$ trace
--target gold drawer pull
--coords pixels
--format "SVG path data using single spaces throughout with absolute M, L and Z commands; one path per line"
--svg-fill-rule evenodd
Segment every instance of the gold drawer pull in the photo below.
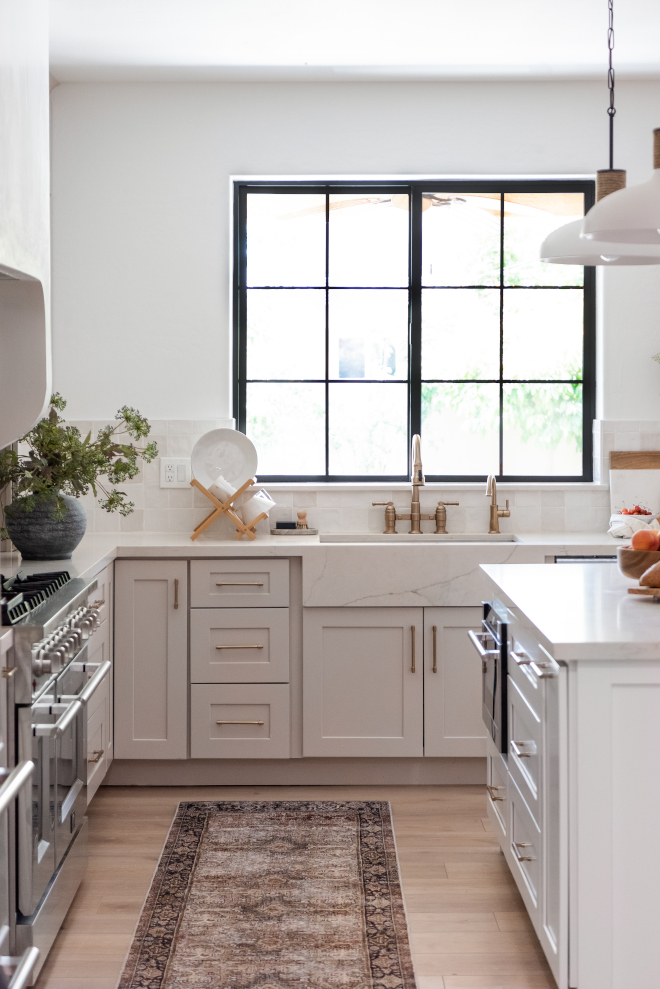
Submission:
M 412 650 L 411 671 L 413 674 L 416 672 L 415 663 L 415 627 L 414 624 L 411 628 L 411 642 Z
M 433 625 L 432 628 L 433 654 L 433 661 L 432 672 L 437 674 L 437 626 Z
M 506 788 L 503 786 L 497 786 L 487 785 L 486 787 L 490 797 L 492 801 L 505 802 L 505 797 L 496 796 L 495 792 Z
M 516 652 L 510 649 L 509 655 L 519 667 L 523 666 L 532 665 L 532 659 L 523 652 Z
M 87 759 L 88 763 L 98 763 L 104 754 L 104 750 L 93 750 L 93 754 L 97 757 L 92 759 Z
M 536 744 L 532 741 L 518 741 L 518 742 L 511 740 L 510 745 L 512 752 L 520 759 L 525 758 L 529 758 L 537 753 L 537 749 Z M 530 751 L 522 751 L 522 746 L 530 747 Z
M 219 720 L 221 721 L 216 721 L 216 725 L 264 725 L 264 721 L 247 721 L 238 720 L 234 721 L 228 720 Z
M 2 677 L 6 679 L 10 679 L 16 673 L 17 667 L 12 668 L 2 667 Z
M 175 577 L 174 582 L 174 609 L 178 609 L 179 605 L 178 596 L 179 598 L 179 579 Z
M 518 849 L 525 848 L 533 848 L 533 844 L 525 842 L 513 842 L 515 856 L 519 862 L 532 861 L 536 860 L 534 855 L 521 855 Z
M 220 587 L 225 586 L 264 586 L 263 582 L 237 582 L 234 581 L 230 582 L 216 582 L 216 586 Z
M 216 650 L 229 649 L 262 649 L 265 647 L 261 644 L 249 645 L 233 645 L 229 644 L 227 645 L 216 645 Z

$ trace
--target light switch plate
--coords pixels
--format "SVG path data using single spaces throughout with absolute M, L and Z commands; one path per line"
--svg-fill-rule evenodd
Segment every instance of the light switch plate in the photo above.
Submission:
M 182 458 L 160 457 L 160 487 L 172 489 L 177 488 L 186 488 L 190 486 L 191 478 L 191 462 L 190 458 Z

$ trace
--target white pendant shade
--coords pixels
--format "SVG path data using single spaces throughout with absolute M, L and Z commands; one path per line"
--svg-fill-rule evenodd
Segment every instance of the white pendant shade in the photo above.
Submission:
M 629 244 L 650 245 L 660 245 L 660 169 L 655 169 L 650 181 L 618 191 L 604 198 L 591 209 L 585 218 L 582 238 L 587 241 L 595 240 Z
M 586 221 L 596 207 L 593 207 L 587 216 L 564 225 L 551 232 L 541 244 L 540 259 L 548 263 L 596 266 L 649 265 L 660 264 L 660 245 L 635 245 L 592 240 L 585 240 L 582 235 Z M 601 202 L 606 202 L 618 193 L 613 193 Z

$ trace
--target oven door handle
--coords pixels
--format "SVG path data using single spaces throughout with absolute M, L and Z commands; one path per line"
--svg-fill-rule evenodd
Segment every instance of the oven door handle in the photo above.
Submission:
M 27 949 L 18 962 L 17 966 L 9 984 L 8 989 L 23 989 L 28 983 L 40 954 L 39 948 L 33 946 Z
M 83 705 L 77 700 L 70 704 L 68 708 L 54 724 L 33 724 L 33 735 L 45 737 L 58 737 L 62 735 L 73 721 L 83 709 Z
M 5 811 L 25 784 L 31 777 L 35 768 L 34 764 L 31 760 L 27 760 L 20 763 L 10 774 L 4 783 L 0 788 L 0 814 Z
M 79 701 L 83 706 L 86 706 L 98 688 L 109 673 L 112 668 L 112 663 L 106 659 L 99 667 L 90 679 L 84 688 L 78 696 Z
M 501 650 L 497 649 L 485 649 L 482 640 L 489 637 L 488 633 L 482 632 L 476 633 L 471 629 L 467 631 L 469 637 L 482 659 L 499 656 Z

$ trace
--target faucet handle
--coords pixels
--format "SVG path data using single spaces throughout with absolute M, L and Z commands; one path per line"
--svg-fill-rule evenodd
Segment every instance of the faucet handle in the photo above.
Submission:
M 457 502 L 453 502 L 439 501 L 438 506 L 443 506 L 450 505 L 457 506 L 461 503 Z
M 393 501 L 389 501 L 387 502 L 372 502 L 372 506 L 393 506 Z

